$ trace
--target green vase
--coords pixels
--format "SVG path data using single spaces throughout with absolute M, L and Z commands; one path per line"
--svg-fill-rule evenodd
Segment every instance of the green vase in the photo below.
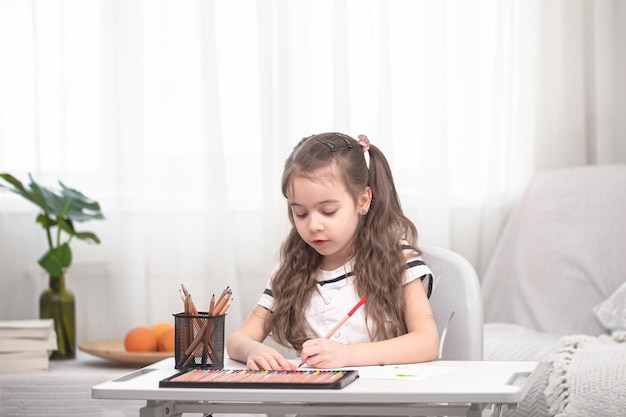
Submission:
M 58 350 L 52 352 L 51 359 L 56 360 L 71 359 L 75 358 L 76 353 L 75 336 L 75 298 L 73 293 L 65 287 L 65 276 L 55 277 L 50 276 L 49 287 L 41 294 L 39 302 L 40 312 L 40 318 L 52 318 L 54 321 L 54 325 L 57 337 Z

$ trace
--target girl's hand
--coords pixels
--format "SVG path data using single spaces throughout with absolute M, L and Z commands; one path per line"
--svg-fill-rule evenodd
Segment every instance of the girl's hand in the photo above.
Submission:
M 311 367 L 318 368 L 337 368 L 349 365 L 349 348 L 346 344 L 335 342 L 325 338 L 318 338 L 308 340 L 303 343 L 301 354 L 302 361 Z
M 250 352 L 247 358 L 246 365 L 252 370 L 296 370 L 297 365 L 287 360 L 277 351 L 273 348 L 262 344 L 260 344 Z

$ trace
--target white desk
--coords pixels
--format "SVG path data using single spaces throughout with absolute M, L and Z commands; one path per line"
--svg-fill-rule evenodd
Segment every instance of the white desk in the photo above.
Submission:
M 504 405 L 513 408 L 523 399 L 532 382 L 537 362 L 439 361 L 416 365 L 428 377 L 414 378 L 391 378 L 376 376 L 383 367 L 353 368 L 359 370 L 360 376 L 356 381 L 341 390 L 299 389 L 269 389 L 159 388 L 159 381 L 175 374 L 174 361 L 170 358 L 115 379 L 92 387 L 92 397 L 98 399 L 143 400 L 148 402 L 141 410 L 140 417 L 165 417 L 178 416 L 188 412 L 199 413 L 244 413 L 341 415 L 415 415 L 480 416 L 486 407 L 492 404 L 497 415 Z M 241 363 L 225 359 L 225 369 L 242 369 Z

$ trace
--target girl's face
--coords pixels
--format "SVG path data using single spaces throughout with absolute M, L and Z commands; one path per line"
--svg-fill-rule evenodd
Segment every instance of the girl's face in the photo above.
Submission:
M 301 238 L 323 256 L 322 268 L 326 270 L 333 270 L 344 264 L 353 253 L 352 247 L 359 220 L 359 216 L 368 210 L 371 199 L 371 190 L 367 186 L 356 202 L 333 173 L 332 168 L 325 168 L 316 173 L 314 180 L 296 176 L 287 191 L 287 199 L 292 211 L 295 226 Z

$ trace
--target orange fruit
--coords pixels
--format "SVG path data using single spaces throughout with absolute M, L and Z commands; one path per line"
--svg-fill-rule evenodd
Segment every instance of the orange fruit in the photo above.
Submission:
M 152 329 L 157 336 L 158 337 L 162 331 L 172 328 L 175 326 L 172 323 L 168 322 L 162 322 L 155 324 L 152 328 Z
M 124 339 L 124 344 L 126 351 L 133 352 L 151 352 L 157 350 L 158 342 L 157 334 L 151 329 L 143 326 L 139 326 L 129 330 Z
M 175 328 L 172 326 L 161 332 L 158 336 L 158 351 L 167 352 L 174 352 L 175 348 Z

